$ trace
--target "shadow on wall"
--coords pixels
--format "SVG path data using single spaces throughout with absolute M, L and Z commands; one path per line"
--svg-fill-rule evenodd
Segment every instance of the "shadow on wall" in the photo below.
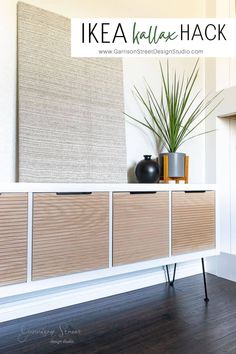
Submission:
M 134 164 L 128 169 L 128 183 L 138 183 L 135 173 L 135 171 L 136 163 L 132 163 Z

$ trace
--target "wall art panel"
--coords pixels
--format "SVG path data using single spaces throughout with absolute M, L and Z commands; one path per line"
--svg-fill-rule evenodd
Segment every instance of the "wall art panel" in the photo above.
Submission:
M 121 59 L 95 58 L 70 58 L 70 20 L 66 18 L 24 3 L 18 3 L 18 169 L 20 182 L 99 182 L 121 183 L 127 181 L 126 153 L 125 142 L 125 124 L 123 112 L 123 75 Z

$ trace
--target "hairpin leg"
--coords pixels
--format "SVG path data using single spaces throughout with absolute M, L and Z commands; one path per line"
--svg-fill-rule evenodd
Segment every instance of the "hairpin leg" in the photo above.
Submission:
M 168 283 L 170 283 L 170 279 L 168 266 L 167 264 L 166 267 L 167 277 Z
M 175 279 L 176 269 L 177 264 L 175 262 L 174 266 L 173 279 L 171 283 L 170 282 L 170 286 L 173 286 L 174 284 Z
M 175 262 L 174 266 L 173 277 L 172 281 L 170 280 L 169 271 L 168 265 L 166 265 L 167 277 L 169 285 L 173 287 L 175 279 L 176 269 L 176 265 L 177 265 Z
M 206 276 L 205 273 L 204 258 L 201 258 L 202 266 L 203 277 L 204 283 L 205 296 L 204 301 L 207 303 L 209 300 L 207 290 Z

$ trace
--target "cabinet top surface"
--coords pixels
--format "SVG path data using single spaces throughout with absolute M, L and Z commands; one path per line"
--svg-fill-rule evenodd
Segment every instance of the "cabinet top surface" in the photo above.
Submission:
M 0 193 L 7 192 L 110 192 L 108 191 L 118 192 L 147 191 L 163 191 L 200 190 L 216 190 L 216 184 L 182 184 L 184 183 L 176 184 L 141 184 L 137 183 L 115 184 L 92 184 L 62 183 L 9 183 L 5 184 L 0 182 Z

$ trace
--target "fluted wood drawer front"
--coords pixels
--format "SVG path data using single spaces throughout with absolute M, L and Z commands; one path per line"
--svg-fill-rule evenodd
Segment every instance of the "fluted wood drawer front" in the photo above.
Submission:
M 114 193 L 113 198 L 113 265 L 120 265 L 159 258 L 168 256 L 168 249 L 169 245 L 168 238 L 168 218 L 169 214 L 168 199 L 168 192 L 160 192 L 153 194 L 140 194 L 118 193 Z
M 174 192 L 172 194 L 172 254 L 176 255 L 206 250 L 215 248 L 215 191 L 207 191 L 205 192 L 196 193 Z
M 21 193 L 5 193 L 0 195 L 0 285 L 14 284 L 18 283 L 25 282 L 27 277 L 27 211 L 28 209 L 27 194 Z
M 51 193 L 40 193 L 34 195 L 33 234 L 33 280 L 75 273 L 85 271 L 108 267 L 109 234 L 108 236 L 109 227 L 108 225 L 109 213 L 108 207 L 109 201 L 108 193 L 95 193 L 87 195 L 58 195 Z

